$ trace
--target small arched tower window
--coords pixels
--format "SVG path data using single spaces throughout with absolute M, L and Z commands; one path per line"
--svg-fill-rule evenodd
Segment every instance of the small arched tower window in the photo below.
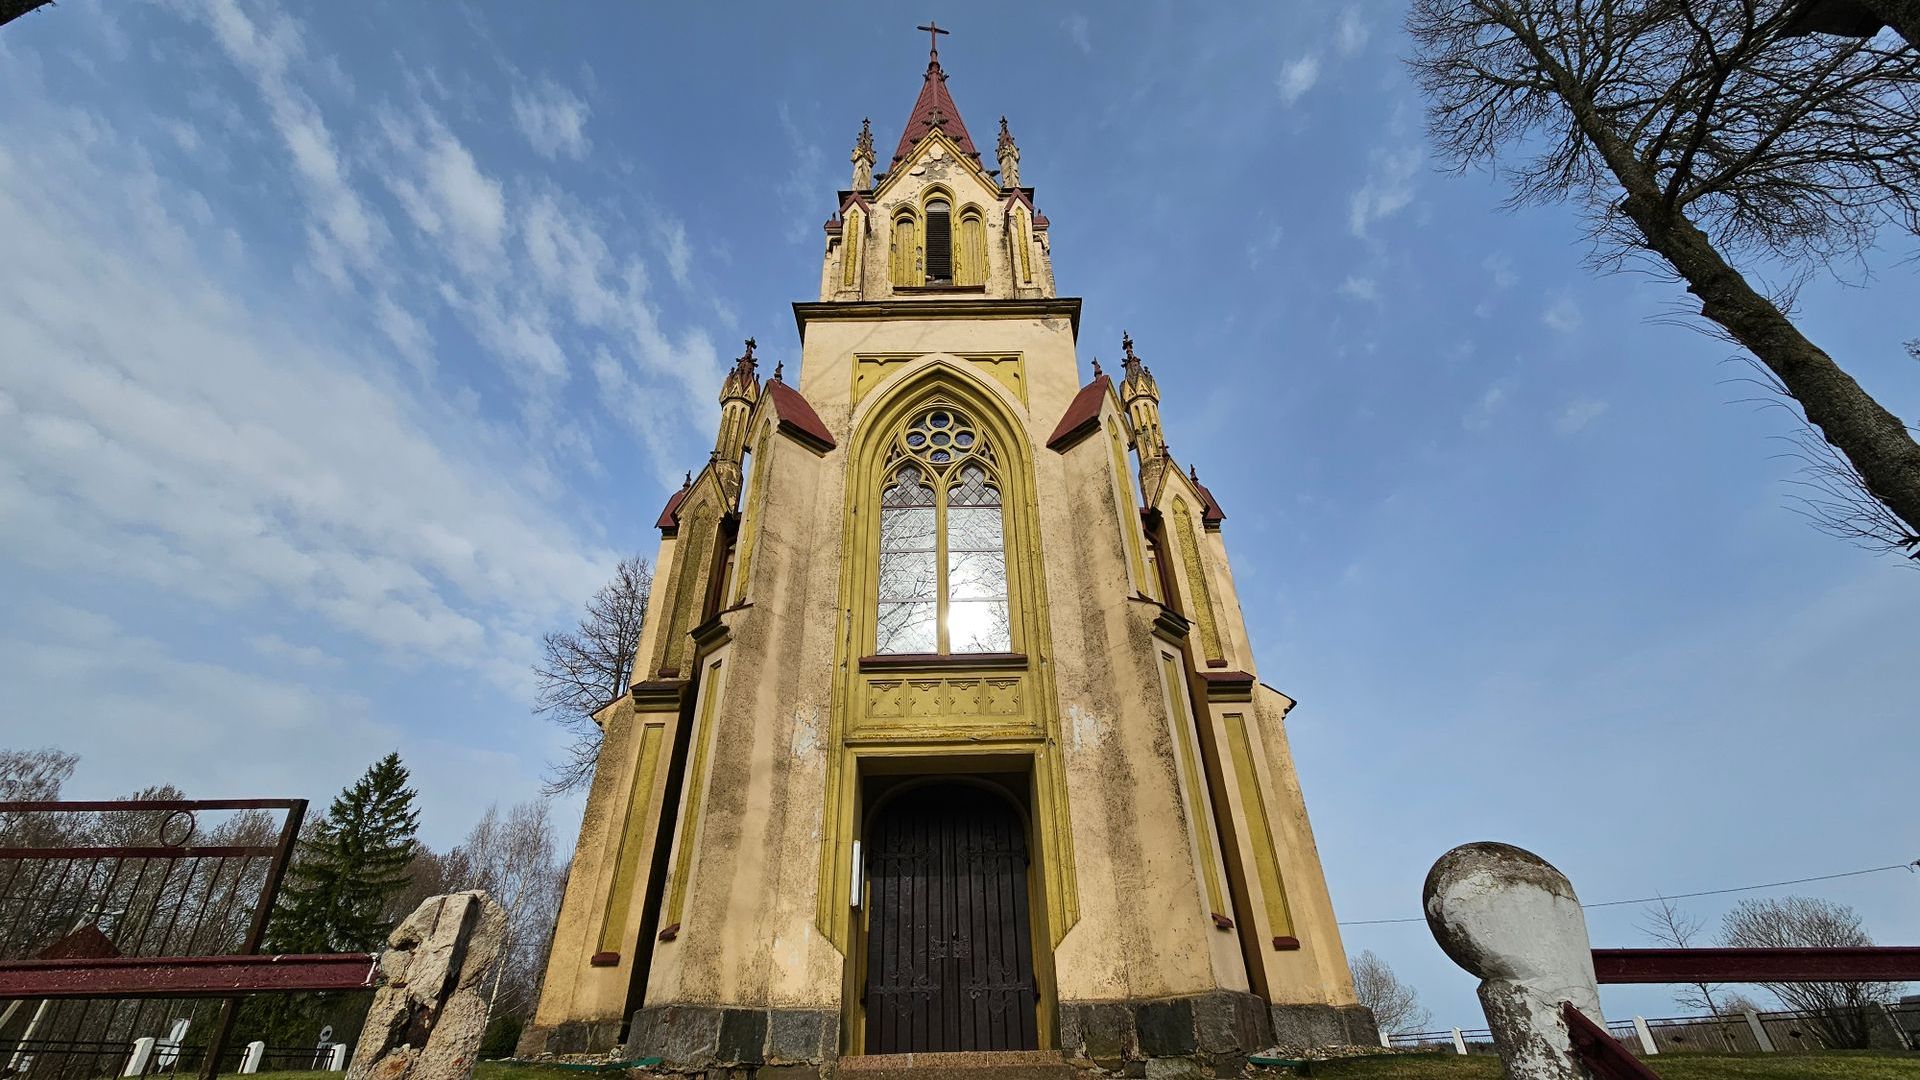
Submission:
M 994 451 L 976 425 L 962 411 L 941 403 L 916 413 L 894 438 L 882 475 L 875 653 L 884 654 L 1009 652 L 1012 647 L 1001 488 Z
M 977 207 L 970 206 L 961 211 L 955 251 L 955 283 L 962 285 L 980 285 L 985 283 L 987 252 L 984 219 Z
M 889 279 L 894 286 L 910 286 L 918 284 L 914 218 L 910 210 L 904 210 L 894 218 L 892 226 L 889 268 Z
M 926 203 L 926 279 L 928 284 L 950 284 L 954 278 L 954 255 L 950 204 L 945 199 L 935 198 Z

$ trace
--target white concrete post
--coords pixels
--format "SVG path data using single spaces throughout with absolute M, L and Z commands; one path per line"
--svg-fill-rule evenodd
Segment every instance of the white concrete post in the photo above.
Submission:
M 1481 979 L 1479 996 L 1507 1076 L 1513 1080 L 1589 1080 L 1574 1050 L 1560 1006 L 1568 1001 L 1596 1024 L 1604 1027 L 1584 914 L 1569 880 L 1546 861 L 1522 849 L 1493 841 L 1460 846 L 1442 856 L 1428 873 L 1423 892 L 1423 908 L 1435 940 L 1456 963 Z
M 256 1040 L 247 1045 L 238 1071 L 243 1074 L 251 1074 L 259 1072 L 266 1046 L 265 1042 Z
M 154 1036 L 137 1038 L 133 1044 L 133 1049 L 121 1076 L 143 1076 L 152 1057 L 157 1040 Z
M 1774 1053 L 1776 1049 L 1764 1025 L 1757 1014 L 1751 1010 L 1744 1010 L 1743 1015 L 1761 1051 Z
M 178 1059 L 182 1044 L 190 1028 L 191 1021 L 187 1018 L 177 1018 L 174 1022 L 168 1037 L 159 1043 L 157 1067 L 163 1070 L 170 1069 Z
M 327 1071 L 344 1071 L 348 1060 L 348 1043 L 335 1043 L 331 1048 L 327 1065 Z
M 1632 1020 L 1643 1053 L 1650 1056 L 1657 1055 L 1659 1051 L 1645 1019 L 1641 1016 L 1635 1015 Z
M 1462 1056 L 1467 1055 L 1468 1052 L 1461 1029 L 1456 1027 L 1451 1029 L 1452 1040 L 1457 1054 Z
M 1391 1049 L 1392 1046 L 1390 1034 L 1383 1028 L 1378 1028 L 1377 1032 L 1380 1044 L 1384 1048 Z

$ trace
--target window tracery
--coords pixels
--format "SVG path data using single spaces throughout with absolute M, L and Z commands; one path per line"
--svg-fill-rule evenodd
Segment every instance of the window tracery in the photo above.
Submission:
M 917 412 L 896 435 L 882 471 L 875 652 L 882 654 L 1007 652 L 1012 648 L 1002 495 L 994 449 L 965 413 L 944 403 Z

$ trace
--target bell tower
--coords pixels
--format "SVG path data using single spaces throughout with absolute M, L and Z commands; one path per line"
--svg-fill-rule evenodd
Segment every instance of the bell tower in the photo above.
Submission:
M 945 30 L 930 22 L 926 69 L 893 153 L 883 161 L 863 120 L 825 233 L 818 298 L 793 303 L 799 363 L 760 380 L 753 339 L 723 381 L 713 454 L 662 509 L 655 583 L 629 690 L 599 712 L 605 735 L 537 1014 L 521 1051 L 625 1048 L 681 1068 L 827 1067 L 842 1055 L 1022 1051 L 1038 1068 L 1090 1062 L 1117 1072 L 1154 1058 L 1233 1068 L 1266 1045 L 1373 1042 L 1372 1021 L 1355 996 L 1284 730 L 1292 701 L 1257 676 L 1213 494 L 1174 462 L 1159 421 L 1160 388 L 1126 336 L 1121 384 L 1077 357 L 1081 300 L 1056 293 L 1047 222 L 1021 172 L 1047 169 L 1044 152 L 1027 164 L 1005 117 L 988 163 L 972 141 L 937 51 Z

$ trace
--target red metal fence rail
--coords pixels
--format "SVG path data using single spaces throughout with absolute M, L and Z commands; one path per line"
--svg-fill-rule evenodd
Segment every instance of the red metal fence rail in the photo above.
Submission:
M 323 978 L 310 957 L 279 965 L 256 955 L 306 811 L 306 800 L 127 800 L 76 802 L 0 801 L 0 1000 L 0 1073 L 30 1080 L 63 1080 L 117 1073 L 134 1038 L 167 1034 L 161 1027 L 187 1021 L 190 1044 L 168 1046 L 168 1062 L 177 1068 L 186 1054 L 202 1055 L 202 1075 L 212 1077 L 227 1047 L 239 994 L 259 989 L 309 988 L 300 975 Z M 370 958 L 327 958 L 325 979 L 344 983 L 355 964 L 363 985 Z M 195 1003 L 210 997 L 226 999 L 218 1005 Z

